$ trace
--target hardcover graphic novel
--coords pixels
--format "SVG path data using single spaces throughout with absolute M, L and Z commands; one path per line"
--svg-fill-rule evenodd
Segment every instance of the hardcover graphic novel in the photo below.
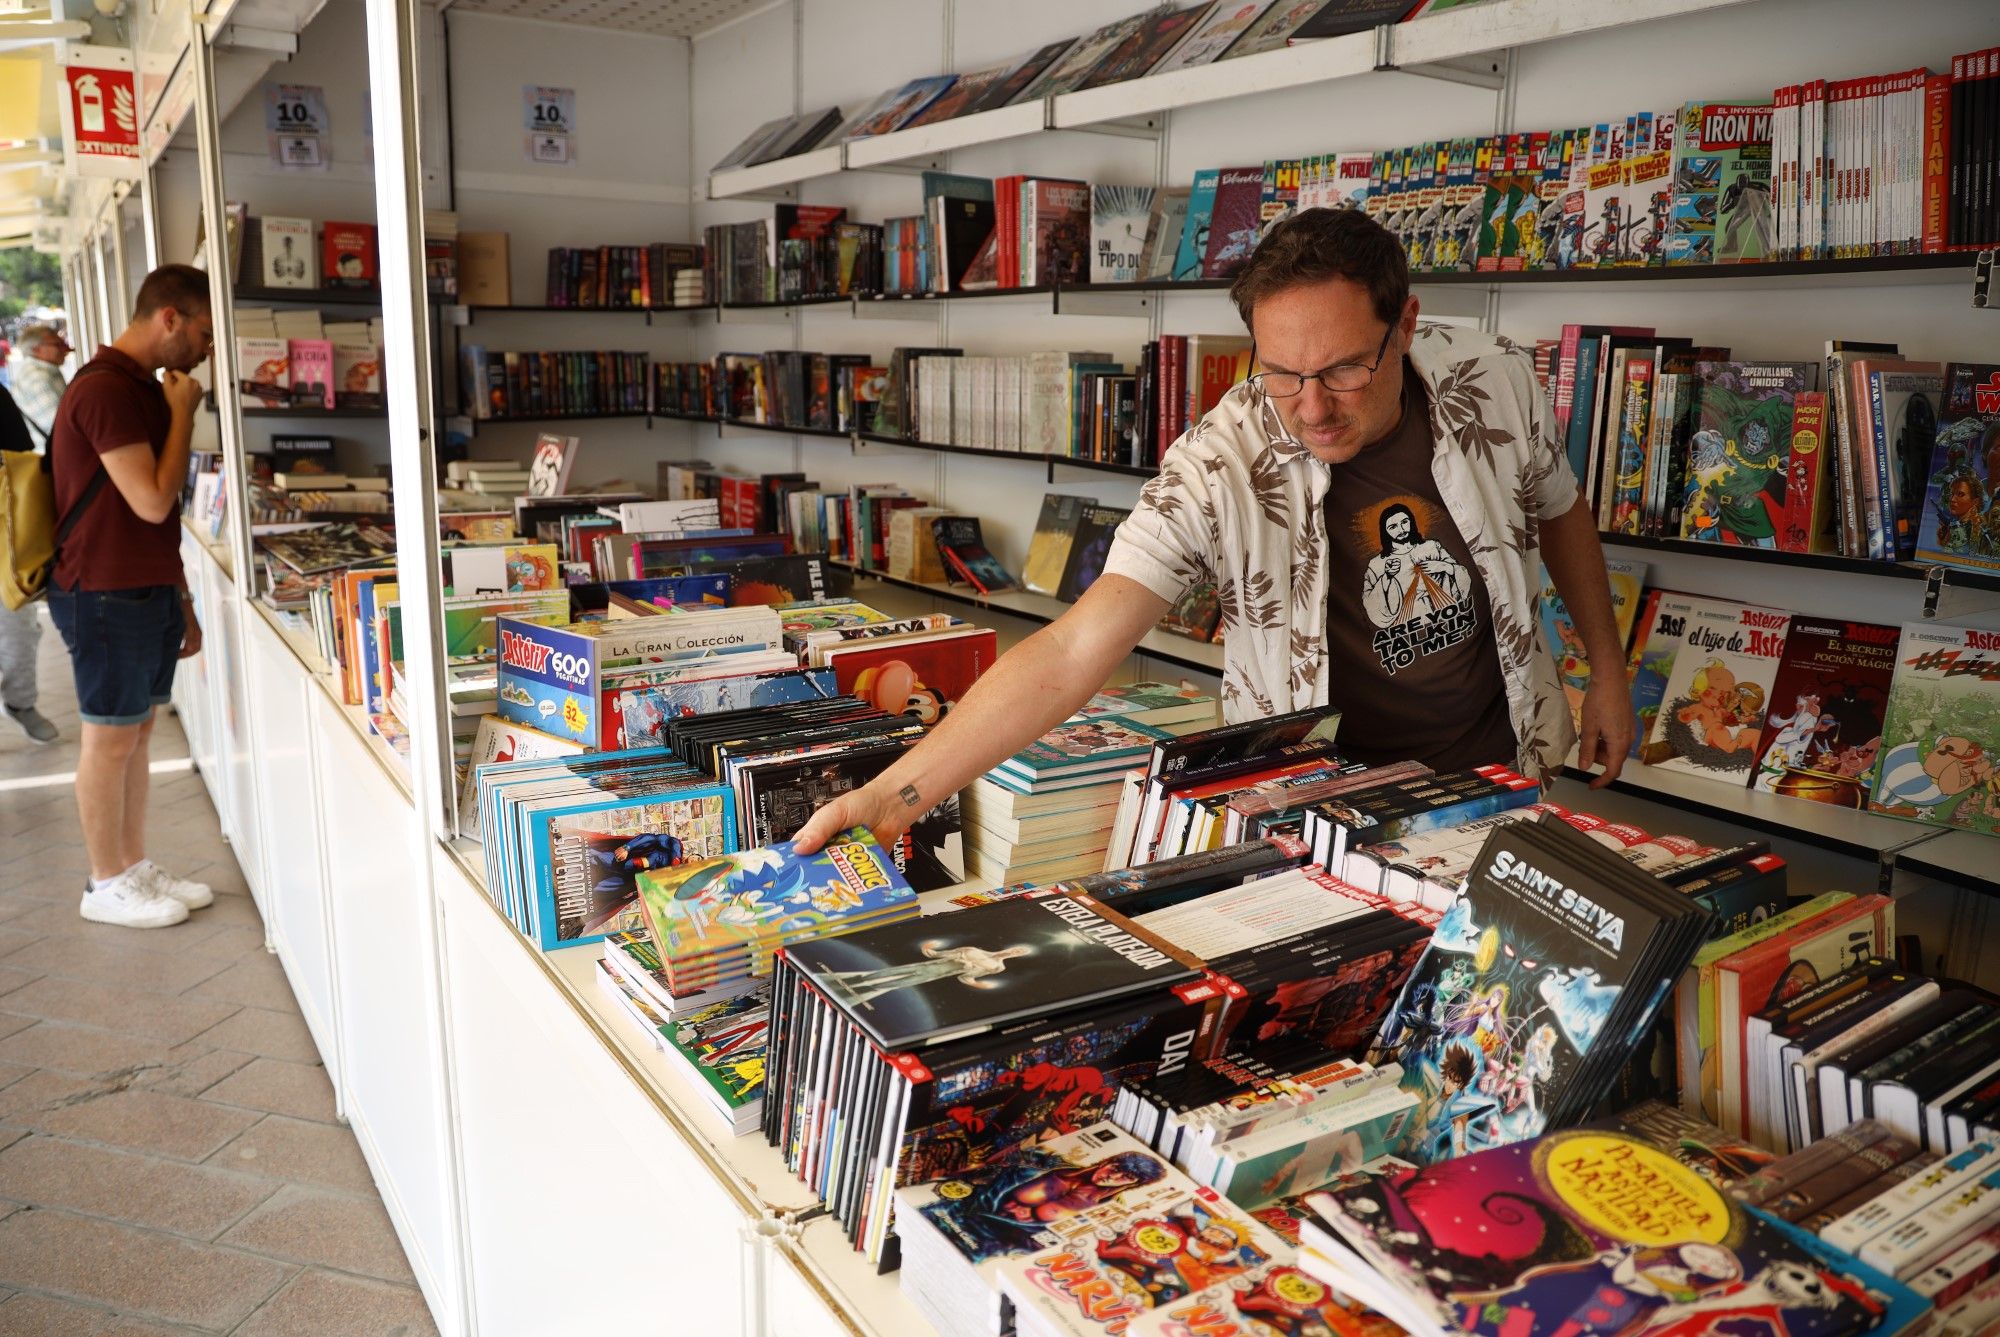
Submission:
M 1789 615 L 1783 611 L 1700 600 L 1684 618 L 1660 618 L 1654 634 L 1676 637 L 1678 646 L 1648 744 L 1666 753 L 1647 752 L 1648 763 L 1742 786 L 1755 770 L 1774 681 L 1785 646 Z
M 2000 754 L 2000 633 L 1917 622 L 1903 626 L 1882 731 L 1883 750 L 1870 810 L 1934 824 L 1992 834 L 2000 831 L 2000 772 L 1994 761 Z
M 1916 545 L 1916 559 L 1976 570 L 2000 570 L 2000 364 L 1947 363 L 1934 448 L 1931 452 Z
M 1067 602 L 1073 602 L 1084 593 L 1103 571 L 1117 526 L 1131 513 L 1128 509 L 1091 504 L 1084 507 L 1075 532 L 1058 585 L 1058 597 Z
M 952 1032 L 967 1031 L 1064 1006 L 1180 984 L 1195 974 L 1138 928 L 1099 909 L 1088 897 L 1032 893 L 935 918 L 878 930 L 861 939 L 819 940 L 790 950 L 791 963 L 886 1048 L 897 1048 Z
M 1872 1329 L 1903 1292 L 1841 1254 L 1810 1250 L 1778 1225 L 1732 1202 L 1720 1189 L 1651 1144 L 1612 1133 L 1577 1130 L 1312 1195 L 1308 1199 L 1352 1257 L 1332 1280 L 1358 1299 L 1377 1301 L 1447 1330 L 1487 1337 L 1546 1328 L 1592 1337 L 1621 1333 L 1684 1334 L 1748 1332 L 1823 1337 Z
M 1688 452 L 1681 539 L 1773 548 L 1785 511 L 1786 465 L 1789 454 L 1795 397 L 1814 383 L 1812 363 L 1703 362 L 1696 364 L 1699 393 L 1699 420 Z
M 1230 278 L 1248 261 L 1258 242 L 1261 231 L 1261 203 L 1264 173 L 1260 165 L 1222 169 L 1216 182 L 1211 213 L 1208 218 L 1207 243 L 1199 277 L 1206 279 Z
M 1538 610 L 1545 644 L 1557 663 L 1558 675 L 1574 721 L 1580 725 L 1582 703 L 1589 686 L 1591 670 L 1582 641 L 1552 579 L 1545 572 Z M 1640 612 L 1641 592 L 1647 568 L 1646 563 L 1608 559 L 1605 564 L 1611 592 L 1612 605 L 1622 644 L 1631 644 L 1634 624 Z
M 991 630 L 978 630 L 967 634 L 939 636 L 933 639 L 872 645 L 864 641 L 827 650 L 827 665 L 835 671 L 837 688 L 891 713 L 910 715 L 929 727 L 940 721 L 996 658 L 996 636 Z
M 1756 789 L 1856 809 L 1864 807 L 1873 789 L 1882 747 L 1884 714 L 1895 662 L 1898 633 L 1896 627 L 1794 616 L 1787 634 L 1785 653 L 1767 704 L 1766 730 L 1752 783 Z

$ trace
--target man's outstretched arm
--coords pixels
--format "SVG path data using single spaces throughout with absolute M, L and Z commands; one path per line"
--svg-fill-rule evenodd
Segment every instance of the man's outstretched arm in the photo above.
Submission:
M 1003 655 L 929 734 L 876 779 L 820 808 L 794 838 L 801 853 L 815 852 L 833 835 L 855 826 L 866 826 L 885 844 L 901 835 L 922 813 L 1066 719 L 1101 687 L 1118 664 L 1168 609 L 1169 602 L 1129 577 L 1106 575 L 1097 580 L 1068 612 Z

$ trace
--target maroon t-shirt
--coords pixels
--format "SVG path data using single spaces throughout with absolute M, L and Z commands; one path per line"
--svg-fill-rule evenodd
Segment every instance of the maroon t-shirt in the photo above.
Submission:
M 129 356 L 112 346 L 102 346 L 93 360 L 78 372 L 63 396 L 55 420 L 50 450 L 58 527 L 78 503 L 93 476 L 101 470 L 101 453 L 143 441 L 150 445 L 156 461 L 167 444 L 172 412 L 158 381 Z M 147 523 L 137 516 L 108 476 L 61 544 L 53 582 L 61 589 L 114 590 L 184 583 L 179 550 L 179 502 L 160 523 Z

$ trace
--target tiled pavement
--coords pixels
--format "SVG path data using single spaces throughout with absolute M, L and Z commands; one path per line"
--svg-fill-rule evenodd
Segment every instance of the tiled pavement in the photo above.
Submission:
M 172 713 L 163 713 L 155 738 L 150 853 L 167 868 L 215 886 L 217 902 L 172 929 L 143 931 L 86 923 L 76 913 L 85 867 L 71 785 L 78 727 L 67 657 L 47 620 L 42 645 L 42 708 L 63 731 L 59 744 L 38 748 L 0 716 L 0 1336 L 150 1337 L 168 1333 L 406 1337 L 435 1330 L 351 1131 L 335 1120 L 332 1090 L 277 959 L 264 951 L 262 926 Z

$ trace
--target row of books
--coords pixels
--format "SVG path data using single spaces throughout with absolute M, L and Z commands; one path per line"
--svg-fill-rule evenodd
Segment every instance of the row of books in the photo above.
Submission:
M 246 404 L 267 408 L 341 409 L 379 409 L 383 406 L 381 320 L 325 322 L 316 309 L 238 308 L 235 313 L 238 385 Z
M 483 345 L 468 343 L 459 347 L 461 403 L 474 420 L 573 414 L 646 414 L 648 407 L 648 356 L 642 352 L 598 351 L 521 351 L 491 352 Z
M 226 204 L 225 223 L 229 270 L 233 284 L 245 283 L 272 289 L 376 291 L 379 286 L 377 227 L 371 223 L 328 221 L 317 224 L 310 218 L 270 216 L 250 217 L 247 204 L 232 201 Z M 198 220 L 196 248 L 199 253 L 205 245 L 205 220 Z
M 1462 0 L 1317 0 L 1254 0 L 1242 5 L 1209 1 L 1179 8 L 1164 7 L 1116 20 L 1087 35 L 1047 44 L 1018 58 L 979 71 L 917 79 L 887 91 L 845 119 L 840 108 L 826 108 L 777 119 L 760 126 L 713 166 L 713 171 L 760 164 L 808 151 L 823 144 L 841 143 L 1067 93 L 1282 48 L 1289 44 L 1349 33 L 1470 2 Z
M 2000 562 L 1984 513 L 1997 461 L 1985 459 L 1978 444 L 2000 420 L 2000 366 L 1904 359 L 1894 343 L 1828 340 L 1823 361 L 1733 361 L 1727 348 L 1704 347 L 1645 328 L 1567 325 L 1560 339 L 1538 344 L 1538 364 L 1555 427 L 1605 532 L 1846 555 L 1867 560 L 1922 560 L 1983 570 Z
M 702 247 L 678 243 L 654 243 L 641 246 L 553 247 L 548 250 L 546 305 L 553 307 L 649 309 L 703 305 L 706 299 L 701 277 L 704 263 Z
M 703 277 L 706 292 L 723 304 L 750 304 L 803 300 L 883 291 L 887 244 L 885 226 L 847 221 L 845 209 L 779 203 L 772 219 L 709 226 L 704 230 Z

